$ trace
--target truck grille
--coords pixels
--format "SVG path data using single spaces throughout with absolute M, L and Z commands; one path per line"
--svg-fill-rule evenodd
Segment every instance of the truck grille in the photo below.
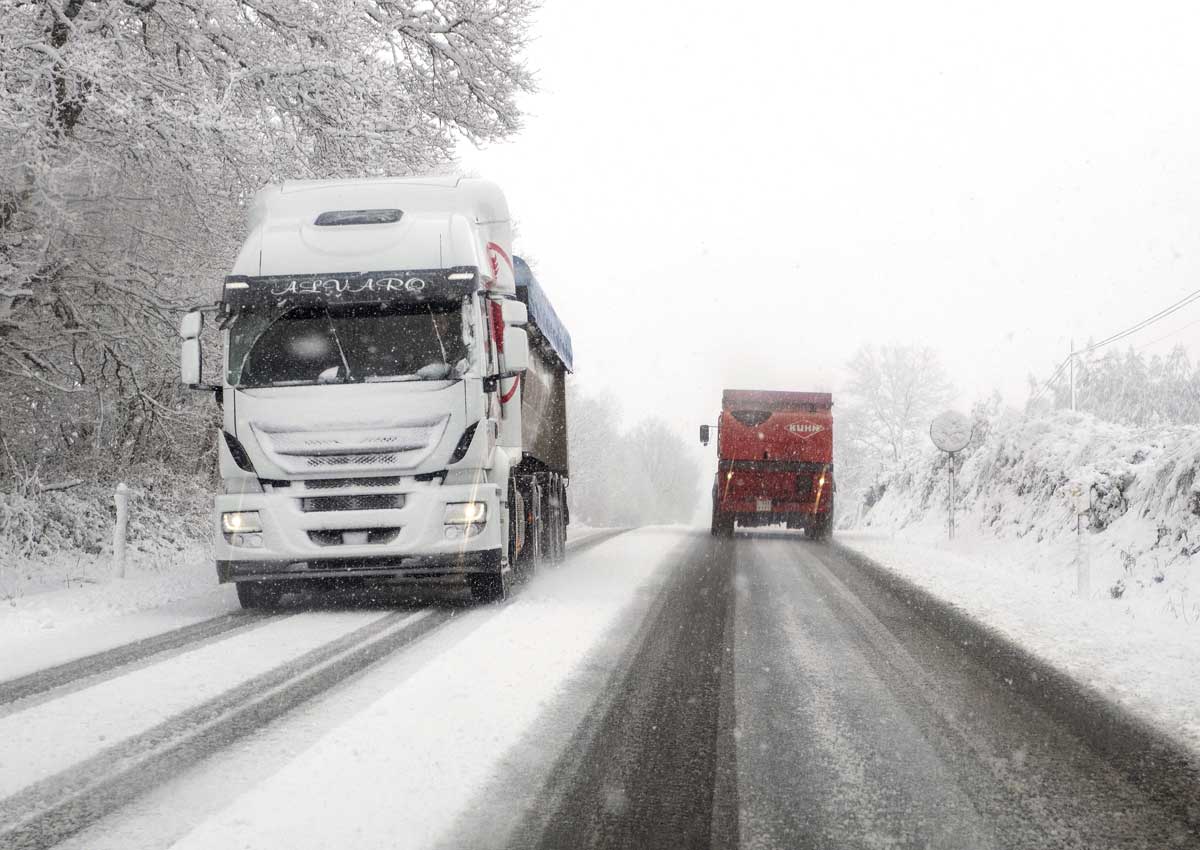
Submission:
M 317 468 L 329 466 L 362 466 L 396 464 L 396 454 L 355 454 L 353 455 L 315 455 L 306 457 L 306 466 L 313 468 Z
M 293 422 L 262 420 L 249 423 L 259 444 L 270 460 L 286 473 L 327 472 L 344 476 L 361 475 L 369 470 L 389 473 L 401 469 L 412 469 L 422 464 L 439 445 L 451 419 L 447 413 L 407 420 L 379 421 L 358 427 L 341 424 L 306 421 L 300 428 Z
M 354 487 L 370 488 L 394 486 L 399 485 L 402 479 L 397 476 L 386 476 L 382 477 L 360 478 L 317 479 L 305 481 L 305 489 L 334 489 Z
M 301 498 L 301 511 L 306 512 L 347 511 L 393 509 L 398 509 L 404 507 L 405 499 L 403 494 L 371 494 L 367 495 L 350 495 L 311 497 Z

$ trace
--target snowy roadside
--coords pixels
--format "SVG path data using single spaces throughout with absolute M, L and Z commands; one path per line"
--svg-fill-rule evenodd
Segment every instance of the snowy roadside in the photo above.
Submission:
M 197 543 L 169 558 L 132 558 L 128 578 L 118 579 L 106 574 L 106 564 L 91 565 L 87 581 L 72 580 L 67 587 L 0 599 L 0 644 L 7 650 L 0 657 L 0 681 L 9 679 L 204 620 L 240 608 L 232 585 L 218 585 L 209 552 Z M 568 542 L 573 545 L 613 530 L 572 524 L 568 529 Z M 64 565 L 63 574 L 72 574 Z
M 191 545 L 174 557 L 139 560 L 131 564 L 126 579 L 105 576 L 59 589 L 0 599 L 0 643 L 6 650 L 0 657 L 0 681 L 206 619 L 238 607 L 232 588 L 218 586 L 210 557 L 201 545 Z
M 567 528 L 567 539 L 568 543 L 577 543 L 597 535 L 611 533 L 616 529 L 605 527 L 594 527 L 572 522 Z
M 1200 620 L 1194 610 L 1196 596 L 1189 593 L 1192 577 L 1175 572 L 1170 583 L 1155 584 L 1136 594 L 1114 599 L 1104 565 L 1095 566 L 1091 590 L 1081 597 L 1076 590 L 1076 550 L 1072 540 L 1007 540 L 967 530 L 954 541 L 939 540 L 926 528 L 913 528 L 895 535 L 858 531 L 838 533 L 837 542 L 907 579 L 991 627 L 1030 652 L 1081 681 L 1200 753 L 1200 676 Z

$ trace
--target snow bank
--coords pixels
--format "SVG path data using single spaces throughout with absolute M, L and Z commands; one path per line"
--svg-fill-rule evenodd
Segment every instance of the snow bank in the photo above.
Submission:
M 931 449 L 872 490 L 854 531 L 840 535 L 838 540 L 920 584 L 1164 728 L 1200 752 L 1200 680 L 1194 676 L 1200 664 L 1200 480 L 1200 428 L 1178 427 L 1138 430 L 1063 411 L 1039 420 L 1013 417 L 994 423 L 983 423 L 961 460 L 956 540 L 946 541 L 947 458 Z M 1086 511 L 1077 524 L 1074 491 L 1082 492 Z
M 6 593 L 0 598 L 0 642 L 9 647 L 17 646 L 28 640 L 39 641 L 50 631 L 63 631 L 110 622 L 114 618 L 214 591 L 218 585 L 209 549 L 204 544 L 190 543 L 171 553 L 131 553 L 125 579 L 114 578 L 108 559 L 82 556 L 77 560 L 63 557 L 39 561 L 35 575 L 42 590 L 23 594 Z M 47 589 L 56 576 L 57 589 Z

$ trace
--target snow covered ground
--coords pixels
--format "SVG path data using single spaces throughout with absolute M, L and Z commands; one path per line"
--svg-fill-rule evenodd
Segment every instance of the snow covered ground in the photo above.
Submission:
M 97 566 L 88 581 L 72 581 L 67 586 L 0 599 L 0 644 L 6 648 L 0 656 L 0 681 L 195 623 L 239 608 L 233 585 L 218 585 L 209 553 L 202 545 L 192 545 L 172 558 L 131 558 L 128 578 L 118 579 Z M 568 541 L 577 542 L 611 530 L 572 524 L 568 529 Z M 60 559 L 64 576 L 70 572 L 70 566 Z
M 839 533 L 838 541 L 884 565 L 961 608 L 1200 751 L 1200 556 L 1200 479 L 1200 429 L 1167 428 L 1141 432 L 1064 411 L 1044 419 L 1015 419 L 993 426 L 966 454 L 959 475 L 961 499 L 955 541 L 946 541 L 946 469 L 944 459 L 931 451 L 888 481 L 880 499 L 862 516 L 858 529 Z M 1086 509 L 1077 534 L 1073 491 L 1082 492 Z
M 652 597 L 684 536 L 664 530 L 646 530 L 616 537 L 535 575 L 508 604 L 465 609 L 404 653 L 397 653 L 345 688 L 336 689 L 232 747 L 221 750 L 200 767 L 78 835 L 63 847 L 95 849 L 169 845 L 181 849 L 223 847 L 431 847 L 466 813 L 503 760 L 530 735 L 543 712 L 581 673 L 580 664 L 597 645 L 630 640 L 632 633 L 613 631 L 631 605 Z M 231 651 L 249 636 L 229 641 Z M 310 613 L 291 618 L 308 622 Z

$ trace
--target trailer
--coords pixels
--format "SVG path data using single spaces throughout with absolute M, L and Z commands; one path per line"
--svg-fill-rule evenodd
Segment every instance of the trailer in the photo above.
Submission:
M 182 383 L 215 392 L 222 406 L 222 425 L 217 437 L 221 485 L 214 502 L 214 545 L 219 581 L 236 583 L 240 602 L 247 609 L 275 605 L 285 591 L 309 585 L 464 581 L 481 602 L 506 597 L 515 573 L 564 556 L 567 523 L 568 447 L 565 376 L 573 367 L 572 339 L 527 264 L 512 255 L 510 218 L 503 194 L 493 183 L 461 178 L 292 181 L 261 190 L 250 208 L 248 235 L 214 307 L 198 308 L 182 319 Z M 206 316 L 215 318 L 222 337 L 223 361 L 219 380 L 205 382 L 200 343 Z
M 736 526 L 757 527 L 782 524 L 791 529 L 803 529 L 809 537 L 824 541 L 831 533 L 834 501 L 832 396 L 828 393 L 751 390 L 725 390 L 722 399 L 722 408 L 717 425 L 718 463 L 712 491 L 712 534 L 722 536 L 731 536 Z M 706 446 L 711 439 L 712 426 L 700 426 L 700 440 Z

